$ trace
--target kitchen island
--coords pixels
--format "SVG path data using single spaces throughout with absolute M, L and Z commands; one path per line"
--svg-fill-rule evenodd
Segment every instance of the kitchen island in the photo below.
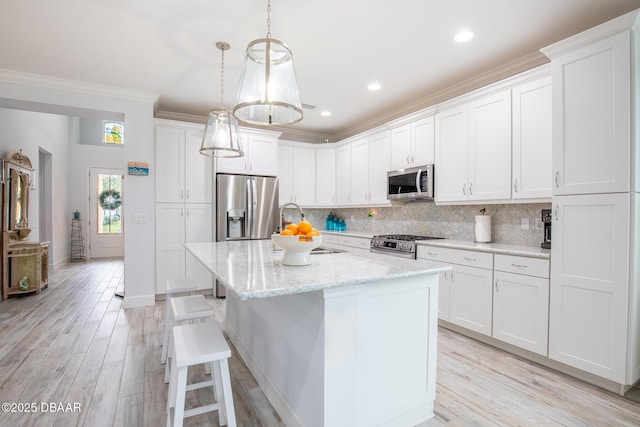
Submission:
M 282 266 L 283 252 L 274 251 L 270 240 L 186 244 L 187 250 L 208 268 L 227 289 L 224 329 L 274 407 L 288 426 L 410 426 L 432 417 L 435 392 L 437 326 L 438 275 L 451 267 L 434 268 L 429 262 L 361 252 L 314 255 L 310 266 Z

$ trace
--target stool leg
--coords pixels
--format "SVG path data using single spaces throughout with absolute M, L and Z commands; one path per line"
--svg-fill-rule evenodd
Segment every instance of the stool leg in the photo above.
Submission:
M 223 396 L 227 422 L 228 427 L 236 427 L 236 423 L 232 391 L 230 379 L 230 373 L 228 363 L 228 359 L 223 359 L 219 361 L 221 373 L 221 378 L 224 397 Z
M 212 371 L 210 366 L 207 362 L 205 365 L 205 374 L 210 375 L 212 374 Z M 208 318 L 203 318 L 199 320 L 201 321 L 199 322 L 206 322 L 211 320 Z
M 171 370 L 171 365 L 173 361 L 173 357 L 174 347 L 172 331 L 170 329 L 169 339 L 168 346 L 167 344 L 168 349 L 168 353 L 169 355 L 166 359 L 164 379 L 164 384 L 169 383 L 170 376 L 172 369 Z
M 167 358 L 168 354 L 167 348 L 169 341 L 169 337 L 170 331 L 173 325 L 172 317 L 170 311 L 170 303 L 171 297 L 168 293 L 165 302 L 166 306 L 165 307 L 165 321 L 163 335 L 163 342 L 161 358 L 161 363 L 166 363 Z
M 219 424 L 222 426 L 227 424 L 226 409 L 224 405 L 224 397 L 222 383 L 221 379 L 222 377 L 219 361 L 211 361 L 211 367 L 213 380 L 214 398 L 218 405 L 218 410 Z
M 187 377 L 187 373 L 188 367 L 180 367 L 175 369 L 177 371 L 175 393 L 176 393 L 175 398 L 174 416 L 173 425 L 175 427 L 183 427 L 185 405 L 186 389 Z

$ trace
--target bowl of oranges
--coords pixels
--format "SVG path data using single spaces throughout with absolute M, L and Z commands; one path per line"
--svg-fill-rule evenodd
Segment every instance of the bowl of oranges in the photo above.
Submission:
M 322 244 L 323 236 L 314 228 L 310 222 L 304 220 L 297 224 L 288 224 L 284 230 L 279 234 L 273 234 L 272 239 L 273 243 L 284 250 L 283 265 L 300 266 L 311 264 L 311 251 Z

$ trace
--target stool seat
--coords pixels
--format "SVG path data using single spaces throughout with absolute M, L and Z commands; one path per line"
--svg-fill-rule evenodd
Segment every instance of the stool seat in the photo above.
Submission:
M 231 356 L 231 351 L 219 327 L 213 322 L 180 325 L 173 328 L 171 342 L 173 364 L 167 402 L 167 426 L 182 426 L 183 418 L 203 413 L 217 410 L 220 424 L 235 427 L 236 423 L 228 360 Z M 185 410 L 186 392 L 209 386 L 213 386 L 215 402 L 211 404 Z M 202 363 L 211 364 L 212 380 L 187 385 L 188 367 Z
M 166 291 L 164 325 L 161 359 L 161 363 L 165 363 L 167 358 L 168 352 L 169 333 L 170 329 L 169 325 L 170 323 L 170 302 L 173 297 L 179 294 L 191 294 L 197 290 L 197 286 L 195 280 L 190 277 L 172 277 L 166 279 Z
M 166 284 L 166 295 L 172 294 L 181 293 L 188 293 L 196 291 L 197 287 L 196 283 L 194 279 L 190 277 L 182 277 L 180 278 L 168 278 Z
M 169 302 L 170 312 L 169 320 L 166 325 L 168 329 L 170 338 L 174 326 L 182 323 L 188 321 L 198 320 L 202 322 L 212 319 L 214 312 L 212 307 L 203 295 L 192 295 L 190 296 L 173 297 Z M 169 378 L 172 367 L 171 354 L 173 343 L 169 338 L 169 342 L 166 348 L 166 354 L 163 347 L 164 362 L 166 363 L 165 370 L 165 383 L 169 383 Z M 207 364 L 206 369 L 209 374 L 209 368 Z

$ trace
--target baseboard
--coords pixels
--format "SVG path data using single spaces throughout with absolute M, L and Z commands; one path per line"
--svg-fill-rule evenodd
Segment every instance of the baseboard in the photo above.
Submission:
M 130 308 L 148 306 L 153 306 L 155 303 L 155 295 L 151 294 L 152 295 L 133 296 L 129 296 L 125 294 L 122 307 L 125 308 Z
M 304 425 L 297 416 L 293 409 L 279 391 L 271 379 L 256 359 L 251 354 L 236 333 L 229 326 L 225 319 L 223 325 L 223 329 L 235 347 L 238 353 L 254 377 L 267 398 L 283 421 L 286 426 L 291 427 L 304 427 Z

